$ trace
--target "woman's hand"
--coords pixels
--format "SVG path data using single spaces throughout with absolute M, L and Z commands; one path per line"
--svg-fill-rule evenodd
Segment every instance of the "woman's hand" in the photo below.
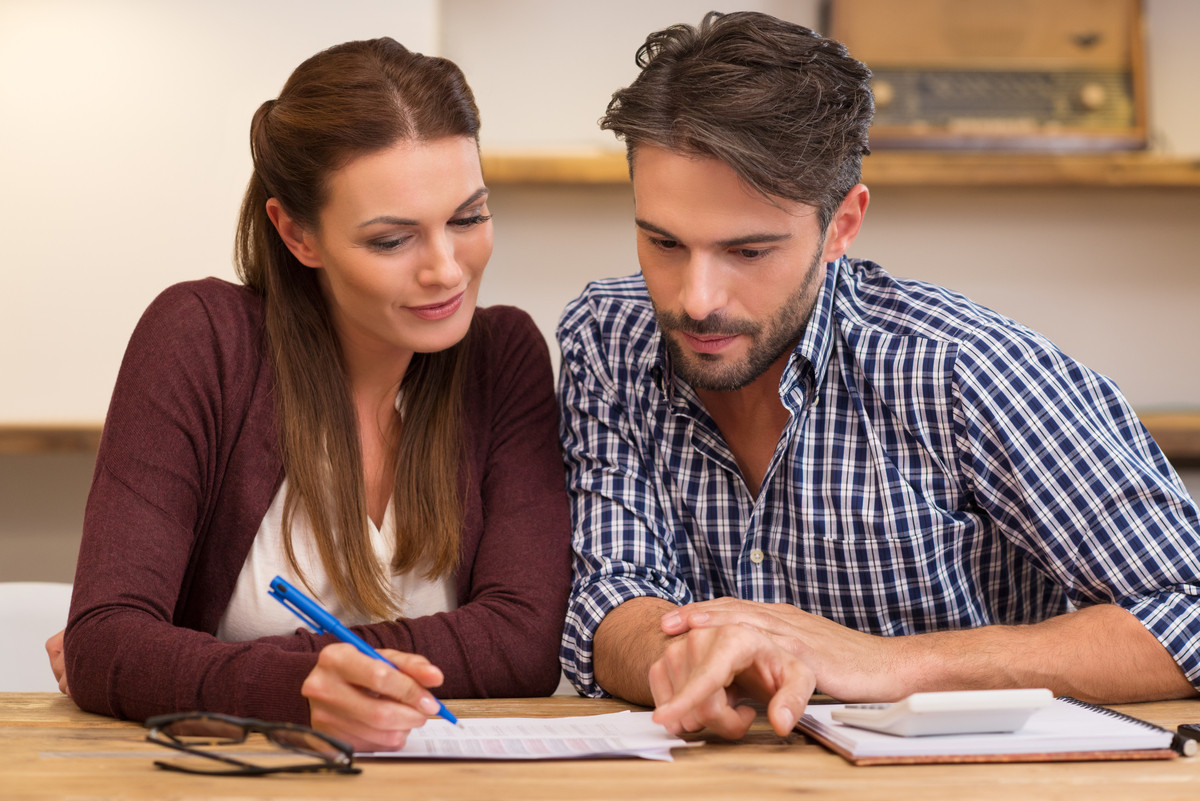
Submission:
M 327 646 L 320 652 L 317 664 L 303 683 L 301 693 L 309 700 L 311 728 L 350 743 L 357 750 L 397 750 L 403 747 L 411 730 L 424 725 L 429 716 L 438 713 L 437 702 L 427 688 L 439 686 L 443 680 L 443 673 L 422 656 L 391 650 L 381 650 L 381 654 L 400 670 L 361 653 L 351 645 L 338 643 Z
M 45 644 L 45 648 L 50 661 L 50 665 L 60 690 L 63 694 L 70 695 L 65 670 L 65 658 L 63 650 L 64 629 L 48 639 Z

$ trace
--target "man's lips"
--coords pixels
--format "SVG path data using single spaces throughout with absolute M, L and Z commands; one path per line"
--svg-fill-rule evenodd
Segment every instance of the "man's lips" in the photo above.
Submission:
M 460 309 L 465 294 L 461 292 L 444 302 L 422 306 L 408 307 L 409 311 L 419 318 L 426 320 L 439 320 L 451 316 Z
M 701 335 L 679 332 L 685 343 L 694 351 L 708 354 L 720 352 L 732 343 L 738 335 L 734 334 L 709 334 Z

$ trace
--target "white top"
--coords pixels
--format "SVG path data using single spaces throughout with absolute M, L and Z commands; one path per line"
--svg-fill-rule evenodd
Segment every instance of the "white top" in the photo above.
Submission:
M 297 616 L 268 594 L 269 582 L 277 575 L 294 584 L 348 626 L 377 622 L 343 606 L 335 594 L 314 542 L 307 516 L 301 508 L 293 515 L 292 538 L 296 559 L 308 581 L 306 587 L 287 560 L 282 533 L 282 515 L 287 483 L 285 478 L 262 521 L 238 578 L 231 600 L 218 626 L 217 637 L 227 642 L 244 641 L 275 635 L 289 635 L 304 624 Z M 398 602 L 402 617 L 413 618 L 456 609 L 456 588 L 453 574 L 431 581 L 423 577 L 424 565 L 407 573 L 392 577 L 393 596 Z M 395 519 L 393 503 L 389 501 L 381 527 L 368 520 L 372 545 L 381 565 L 389 566 L 395 549 Z

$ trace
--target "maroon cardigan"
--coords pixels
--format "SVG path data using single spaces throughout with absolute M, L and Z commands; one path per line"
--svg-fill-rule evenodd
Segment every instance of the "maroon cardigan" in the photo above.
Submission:
M 106 421 L 87 507 L 65 644 L 66 670 L 73 699 L 85 710 L 136 720 L 171 711 L 200 710 L 307 723 L 308 706 L 299 689 L 328 639 L 308 632 L 228 644 L 214 636 L 258 527 L 284 476 L 272 398 L 274 380 L 263 337 L 263 301 L 249 290 L 214 278 L 172 286 L 152 303 L 137 326 L 122 363 Z M 570 580 L 570 529 L 550 361 L 545 341 L 526 313 L 508 306 L 477 309 L 464 409 L 467 462 L 463 478 L 465 509 L 455 611 L 359 627 L 357 631 L 372 645 L 422 654 L 443 670 L 446 680 L 437 693 L 448 698 L 549 695 L 560 677 L 557 656 Z

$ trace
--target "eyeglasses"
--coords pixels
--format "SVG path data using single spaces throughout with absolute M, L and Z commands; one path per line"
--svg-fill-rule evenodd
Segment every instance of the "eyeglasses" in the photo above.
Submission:
M 153 763 L 160 768 L 189 773 L 212 775 L 260 775 L 284 772 L 307 772 L 327 770 L 345 774 L 356 774 L 362 771 L 352 765 L 353 750 L 350 745 L 301 725 L 286 723 L 274 723 L 213 713 L 194 712 L 162 715 L 147 719 L 144 725 L 150 730 L 146 738 L 150 742 L 220 763 L 214 764 L 198 761 L 193 764 L 157 761 Z M 267 741 L 291 753 L 304 757 L 306 761 L 278 763 L 279 753 L 232 755 L 209 747 L 243 744 L 255 733 L 262 734 Z M 254 757 L 258 762 L 251 762 L 239 757 Z

